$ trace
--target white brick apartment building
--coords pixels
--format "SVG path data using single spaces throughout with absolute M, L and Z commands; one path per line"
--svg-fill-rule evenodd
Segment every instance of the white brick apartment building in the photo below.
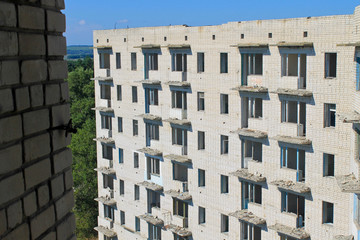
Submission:
M 309 239 L 313 240 L 360 239 L 360 176 L 359 146 L 360 120 L 360 91 L 359 73 L 360 51 L 360 7 L 356 7 L 353 15 L 233 22 L 217 26 L 190 27 L 186 26 L 168 26 L 94 31 L 95 81 L 97 133 L 99 210 L 98 225 L 99 239 L 142 239 L 277 240 Z

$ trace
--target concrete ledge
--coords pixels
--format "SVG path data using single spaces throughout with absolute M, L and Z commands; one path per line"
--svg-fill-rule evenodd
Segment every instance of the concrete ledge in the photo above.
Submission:
M 141 80 L 139 81 L 134 81 L 136 82 L 143 83 L 141 84 L 148 85 L 161 85 L 161 81 L 157 80 Z
M 165 155 L 164 158 L 169 159 L 176 162 L 183 163 L 192 163 L 192 160 L 184 156 L 177 155 L 173 154 L 168 154 L 170 155 Z
M 269 46 L 269 44 L 265 43 L 241 43 L 234 45 L 230 45 L 230 47 L 245 48 L 268 48 Z
M 150 182 L 145 181 L 140 183 L 139 183 L 136 185 L 142 186 L 153 191 L 158 191 L 156 192 L 163 191 L 163 187 L 157 184 Z
M 294 89 L 282 88 L 278 88 L 276 92 L 277 94 L 282 95 L 296 96 L 301 97 L 312 97 L 313 95 L 313 93 L 309 91 L 302 89 Z
M 229 174 L 242 179 L 258 183 L 266 182 L 266 177 L 264 177 L 260 174 L 253 174 L 248 172 L 248 169 L 240 169 L 235 172 L 229 173 Z
M 163 223 L 165 222 L 161 219 L 157 217 L 155 217 L 149 214 L 143 214 L 145 215 L 141 215 L 137 217 L 143 220 L 156 226 L 161 225 L 165 224 Z
M 188 193 L 190 192 L 182 192 L 175 190 L 167 190 L 169 191 L 165 191 L 164 193 L 169 195 L 180 200 L 187 201 L 192 199 L 192 196 Z
M 178 125 L 185 126 L 191 126 L 191 122 L 190 121 L 186 119 L 180 120 L 176 118 L 170 118 L 163 121 L 166 122 L 170 122 L 168 123 Z
M 289 42 L 281 41 L 283 42 L 279 42 L 274 46 L 283 47 L 300 48 L 308 47 L 309 48 L 313 48 L 313 43 L 311 42 Z
M 235 90 L 241 92 L 252 93 L 256 93 L 261 94 L 268 93 L 268 88 L 260 86 L 239 86 L 234 88 L 230 89 L 232 90 Z
M 187 237 L 192 235 L 192 232 L 187 230 L 186 228 L 183 228 L 179 226 L 173 225 L 175 224 L 171 224 L 164 227 L 166 228 L 166 229 L 182 237 Z
M 108 175 L 114 175 L 116 174 L 116 170 L 115 172 L 114 168 L 102 167 L 98 168 L 95 168 L 94 170 L 102 173 Z
M 310 234 L 309 234 L 303 229 L 297 228 L 293 228 L 280 224 L 277 223 L 277 224 L 268 227 L 271 229 L 281 234 L 283 234 L 292 237 L 296 239 L 306 239 L 310 238 Z
M 297 182 L 295 183 L 291 181 L 278 180 L 276 181 L 271 182 L 271 184 L 275 185 L 280 189 L 285 189 L 283 190 L 294 192 L 299 194 L 303 194 L 311 192 L 311 189 L 304 184 L 305 183 Z
M 283 142 L 292 144 L 301 145 L 311 145 L 312 143 L 312 141 L 303 137 L 296 137 L 288 136 L 278 135 L 273 138 L 273 139 L 279 141 L 279 142 Z
M 107 138 L 102 137 L 93 139 L 94 141 L 98 141 L 106 144 L 115 144 L 115 140 L 111 138 Z
M 170 49 L 179 49 L 186 48 L 190 48 L 192 47 L 188 44 L 170 44 L 163 47 L 166 47 Z
M 112 237 L 118 236 L 116 235 L 118 234 L 114 231 L 110 229 L 106 228 L 102 226 L 96 226 L 98 227 L 93 228 L 97 231 L 105 235 L 106 236 L 111 238 Z
M 141 117 L 145 120 L 158 121 L 162 121 L 162 118 L 159 116 L 154 115 L 150 114 L 142 114 L 138 116 Z
M 250 212 L 246 209 L 242 210 L 241 210 L 231 213 L 229 213 L 229 215 L 239 219 L 240 220 L 247 222 L 251 224 L 258 225 L 264 225 L 266 224 L 266 220 L 256 216 L 252 213 Z
M 348 175 L 337 176 L 334 178 L 336 178 L 338 186 L 340 187 L 342 192 L 351 193 L 360 194 L 360 181 L 356 179 L 356 178 L 353 173 Z
M 339 235 L 335 236 L 333 240 L 352 240 L 355 238 L 351 235 L 347 236 L 342 235 Z
M 113 113 L 114 111 L 114 109 L 105 107 L 94 107 L 96 108 L 91 108 L 92 110 L 104 112 Z
M 162 156 L 162 152 L 158 150 L 145 147 L 146 148 L 139 149 L 136 151 L 140 152 L 144 152 L 142 153 L 147 154 L 153 156 Z
M 191 84 L 189 82 L 185 81 L 169 81 L 164 83 L 167 84 L 165 85 L 180 87 L 191 87 Z
M 104 197 L 97 197 L 99 198 L 95 198 L 94 200 L 102 203 L 105 205 L 112 206 L 116 205 L 116 200 L 114 198 Z
M 143 44 L 145 45 L 135 46 L 133 47 L 135 48 L 150 49 L 159 48 L 162 46 L 155 44 Z
M 103 77 L 97 76 L 99 77 L 91 78 L 90 79 L 90 80 L 97 81 L 113 81 L 113 77 Z
M 250 137 L 258 139 L 263 139 L 268 137 L 268 134 L 265 132 L 261 132 L 263 131 L 249 129 L 245 128 L 243 128 L 236 130 L 231 132 L 231 133 L 235 133 L 241 136 Z
M 355 111 L 351 113 L 336 114 L 339 116 L 340 120 L 344 122 L 345 123 L 360 123 L 360 114 Z

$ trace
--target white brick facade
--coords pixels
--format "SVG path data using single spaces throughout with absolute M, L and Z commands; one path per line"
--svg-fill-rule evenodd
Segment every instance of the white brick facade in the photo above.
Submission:
M 349 15 L 241 22 L 232 22 L 217 26 L 190 27 L 186 26 L 174 26 L 94 31 L 94 48 L 99 197 L 111 196 L 109 201 L 99 200 L 99 238 L 115 236 L 119 239 L 151 239 L 146 218 L 140 217 L 140 231 L 136 230 L 135 217 L 144 215 L 160 218 L 161 239 L 247 239 L 242 223 L 248 223 L 255 232 L 247 236 L 252 240 L 295 239 L 323 240 L 352 235 L 357 239 L 358 231 L 355 216 L 354 201 L 357 197 L 359 186 L 355 185 L 355 190 L 342 189 L 336 180 L 351 173 L 359 180 L 358 139 L 359 116 L 355 112 L 360 112 L 360 96 L 356 86 L 359 76 L 359 55 L 360 7 L 356 7 L 354 15 Z M 160 207 L 148 207 L 150 186 L 140 185 L 145 181 L 159 185 Z M 147 141 L 146 123 L 159 125 L 158 140 Z M 160 158 L 160 174 L 150 174 L 147 157 Z M 192 197 L 181 203 L 188 206 L 185 214 L 175 212 L 174 200 L 188 195 Z M 254 199 L 249 198 L 250 203 L 245 202 L 245 183 L 256 185 Z M 183 57 L 171 58 L 175 53 L 186 54 L 186 71 L 173 71 L 175 62 L 185 64 Z M 176 91 L 187 92 L 176 99 L 182 102 L 181 109 L 172 107 L 172 94 Z M 113 193 L 104 187 L 103 174 L 108 175 L 110 170 L 113 180 Z M 180 181 L 176 179 L 175 163 L 186 167 L 187 172 Z M 249 117 L 251 106 L 249 98 L 263 99 L 255 104 L 254 109 L 261 117 Z M 173 136 L 173 127 L 185 129 L 187 136 L 186 140 Z M 104 202 L 115 210 L 113 220 L 104 217 Z M 205 149 L 198 150 L 198 131 L 205 132 Z M 205 111 L 198 111 L 198 92 L 204 92 Z M 112 161 L 103 158 L 103 146 L 112 146 Z M 227 53 L 227 73 L 221 73 L 221 53 Z M 204 53 L 204 72 L 198 73 L 198 53 Z M 228 94 L 228 113 L 221 113 L 226 106 L 221 106 L 221 94 Z M 157 89 L 158 105 L 148 105 L 153 95 L 147 89 Z M 221 193 L 222 186 L 221 175 L 228 176 L 228 193 Z M 257 143 L 252 155 L 245 151 L 245 141 Z M 157 70 L 151 70 L 150 56 L 157 52 Z M 174 225 L 184 228 L 180 235 L 190 235 L 185 238 L 175 238 Z M 199 206 L 206 209 L 205 223 L 199 224 Z M 199 169 L 205 170 L 205 186 L 199 187 Z M 255 55 L 262 60 L 254 65 L 249 61 L 245 62 L 246 56 Z M 221 142 L 221 135 L 228 136 L 228 153 L 220 154 L 226 147 Z M 110 101 L 101 96 L 101 84 L 105 95 L 105 85 L 110 87 Z M 262 67 L 256 75 L 246 74 L 246 69 Z M 295 184 L 295 190 L 288 190 L 289 186 L 277 186 L 279 180 L 285 181 L 285 185 Z M 139 200 L 134 200 L 135 183 L 140 187 Z M 139 154 L 139 167 L 134 167 L 134 152 Z M 137 120 L 138 136 L 133 135 L 133 120 Z M 257 223 L 242 216 L 247 214 L 256 215 Z M 228 226 L 222 222 L 221 214 L 229 216 Z M 136 71 L 132 63 L 131 53 L 136 53 Z M 250 160 L 246 167 L 245 156 L 255 159 L 260 155 L 260 161 Z M 335 123 L 330 107 L 336 104 Z M 133 87 L 137 87 L 137 102 L 133 98 Z M 110 117 L 112 126 L 105 126 L 106 116 Z M 180 146 L 172 143 L 181 141 L 186 147 L 187 152 Z M 120 180 L 124 181 L 124 193 L 120 193 Z M 122 132 L 119 132 L 118 118 L 122 118 Z M 325 157 L 329 154 L 334 156 L 334 164 Z M 143 152 L 146 146 L 158 153 Z M 121 211 L 125 213 L 125 223 L 121 224 Z M 174 196 L 169 190 L 179 191 L 180 196 Z M 118 86 L 121 86 L 121 100 L 118 100 Z M 185 181 L 188 186 L 188 191 L 182 187 Z M 287 100 L 289 107 L 282 106 Z M 294 235 L 291 230 L 300 230 Z

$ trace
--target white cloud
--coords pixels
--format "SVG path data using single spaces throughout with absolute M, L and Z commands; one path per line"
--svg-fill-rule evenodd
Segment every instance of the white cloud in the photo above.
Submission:
M 127 23 L 128 21 L 128 19 L 124 19 L 117 21 L 117 23 Z
M 86 21 L 85 20 L 81 20 L 80 22 L 79 20 L 79 25 L 85 25 L 86 23 Z

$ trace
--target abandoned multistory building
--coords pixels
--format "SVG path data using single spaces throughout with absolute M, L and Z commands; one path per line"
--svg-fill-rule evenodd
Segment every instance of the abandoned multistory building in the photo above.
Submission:
M 354 15 L 347 15 L 259 21 L 233 22 L 217 26 L 190 27 L 185 25 L 94 31 L 94 47 L 98 166 L 99 213 L 97 230 L 101 239 L 240 239 L 244 240 L 343 239 L 359 239 L 360 211 L 359 153 L 360 137 L 360 85 L 359 76 L 360 48 L 360 7 L 356 7 Z

